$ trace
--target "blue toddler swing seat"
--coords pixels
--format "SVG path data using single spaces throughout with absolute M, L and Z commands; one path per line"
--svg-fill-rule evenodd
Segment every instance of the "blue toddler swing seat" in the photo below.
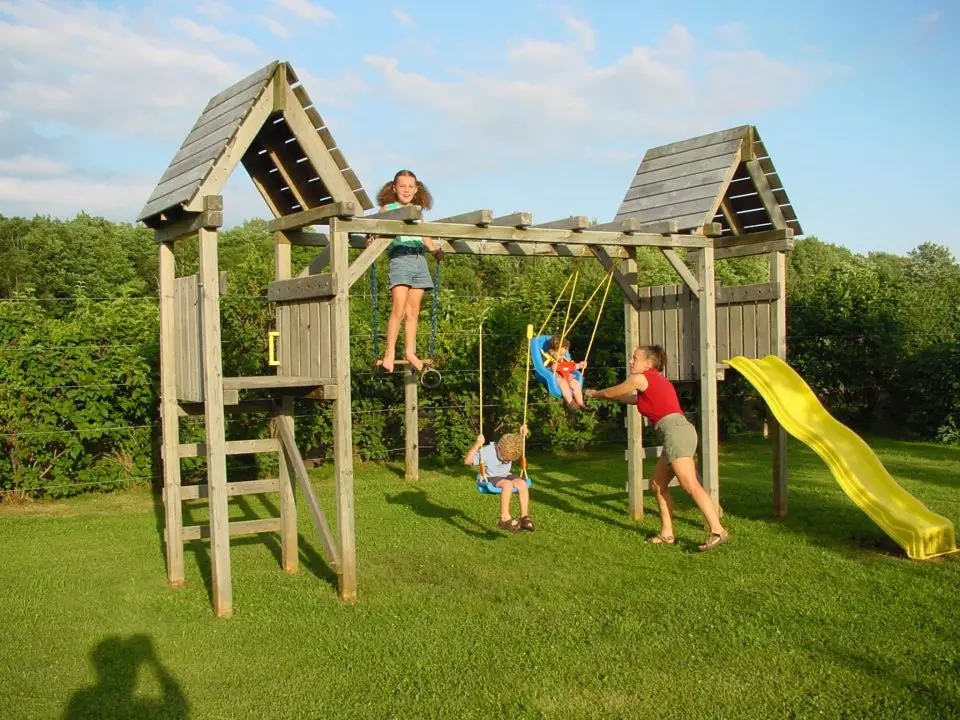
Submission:
M 551 396 L 558 398 L 562 397 L 555 373 L 545 365 L 545 360 L 547 353 L 544 346 L 551 340 L 552 335 L 540 335 L 531 339 L 530 348 L 530 359 L 537 379 L 546 386 Z M 582 375 L 578 369 L 570 375 L 582 385 Z M 568 352 L 564 357 L 567 361 L 572 359 Z

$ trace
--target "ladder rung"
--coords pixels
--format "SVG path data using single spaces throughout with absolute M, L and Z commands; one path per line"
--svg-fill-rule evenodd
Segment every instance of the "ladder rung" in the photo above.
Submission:
M 230 536 L 268 532 L 277 532 L 281 530 L 281 518 L 267 518 L 263 519 L 230 522 L 228 527 Z M 210 538 L 210 527 L 208 523 L 203 525 L 184 526 L 182 536 L 184 541 Z
M 280 446 L 279 441 L 275 438 L 268 438 L 264 439 L 225 441 L 225 454 L 229 455 L 262 453 L 267 452 L 279 452 Z M 207 455 L 206 443 L 181 443 L 178 447 L 180 457 L 202 457 Z
M 332 378 L 293 376 L 268 375 L 264 376 L 223 377 L 223 390 L 231 389 L 242 390 L 284 388 L 312 388 L 336 384 L 336 380 Z
M 280 490 L 279 478 L 227 483 L 227 496 L 233 496 L 276 492 Z M 181 500 L 204 498 L 208 498 L 208 485 L 203 484 L 181 486 Z

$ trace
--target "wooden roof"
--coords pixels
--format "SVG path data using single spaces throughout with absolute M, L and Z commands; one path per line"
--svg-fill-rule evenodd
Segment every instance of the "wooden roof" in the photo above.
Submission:
M 354 201 L 367 210 L 373 206 L 318 112 L 289 64 L 276 60 L 211 98 L 137 217 L 152 228 L 180 218 L 185 212 L 199 212 L 204 195 L 218 194 L 234 169 L 241 162 L 276 217 L 340 201 Z
M 779 218 L 772 218 L 761 198 L 769 191 L 779 207 L 784 225 L 800 236 L 802 229 L 775 167 L 755 127 L 745 125 L 647 150 L 614 219 L 636 218 L 645 223 L 676 219 L 681 231 L 695 230 L 710 222 L 722 222 L 725 235 L 750 233 L 773 229 L 781 223 Z

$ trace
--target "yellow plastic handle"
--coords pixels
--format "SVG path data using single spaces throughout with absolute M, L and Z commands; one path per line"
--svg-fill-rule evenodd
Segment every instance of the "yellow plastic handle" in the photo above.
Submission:
M 527 331 L 526 336 L 528 340 L 532 340 L 533 336 L 533 325 L 528 323 L 527 327 Z
M 268 334 L 268 339 L 269 357 L 268 364 L 271 366 L 279 366 L 280 362 L 276 356 L 276 342 L 280 335 L 279 331 L 270 331 Z

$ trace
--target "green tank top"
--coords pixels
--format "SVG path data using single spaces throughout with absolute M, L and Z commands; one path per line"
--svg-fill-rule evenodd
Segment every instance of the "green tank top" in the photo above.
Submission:
M 395 238 L 388 248 L 388 250 L 398 247 L 421 248 L 425 247 L 421 237 L 415 236 L 408 236 L 400 235 Z M 396 201 L 385 206 L 386 211 L 400 208 L 402 205 Z

